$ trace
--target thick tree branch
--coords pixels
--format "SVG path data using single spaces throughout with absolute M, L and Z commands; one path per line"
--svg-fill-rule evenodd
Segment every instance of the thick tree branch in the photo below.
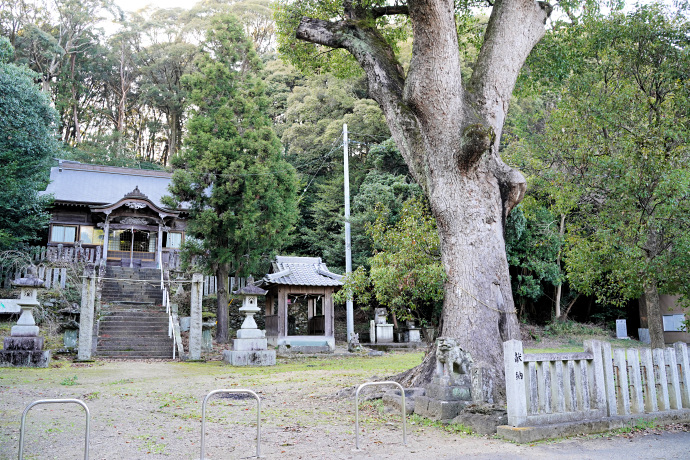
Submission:
M 497 0 L 491 14 L 484 39 L 469 86 L 472 110 L 495 130 L 496 137 L 495 142 L 498 144 L 513 89 L 519 73 L 529 53 L 545 33 L 544 25 L 553 8 L 547 3 L 531 0 Z
M 372 15 L 376 18 L 388 15 L 409 15 L 409 8 L 405 5 L 393 5 L 395 6 L 376 7 L 372 8 L 371 11 Z
M 413 50 L 404 93 L 405 100 L 421 120 L 428 136 L 433 137 L 439 135 L 436 129 L 442 129 L 446 136 L 454 137 L 449 142 L 459 146 L 463 120 L 458 110 L 462 105 L 463 90 L 462 86 L 459 48 L 455 23 L 454 4 L 452 0 L 410 0 L 408 3 L 413 30 Z
M 403 101 L 403 90 L 405 83 L 404 71 L 390 46 L 375 28 L 357 26 L 354 21 L 331 22 L 310 18 L 302 18 L 296 32 L 296 38 L 332 48 L 343 48 L 350 52 L 364 70 L 367 77 L 370 96 L 379 103 L 385 115 L 392 134 L 416 181 L 425 189 L 427 181 L 422 155 L 424 151 L 417 120 L 411 110 Z
M 467 93 L 466 116 L 470 118 L 476 117 L 483 123 L 492 128 L 494 132 L 493 146 L 490 161 L 492 170 L 499 183 L 503 203 L 504 219 L 516 204 L 522 200 L 526 187 L 525 179 L 522 174 L 503 163 L 498 152 L 502 130 L 507 113 L 512 92 L 519 73 L 529 53 L 545 33 L 544 24 L 553 9 L 548 3 L 531 0 L 496 0 L 485 34 L 485 39 L 479 54 Z
M 296 32 L 296 38 L 313 43 L 333 48 L 344 48 L 344 41 L 345 37 L 342 34 L 338 33 L 342 27 L 342 23 L 335 23 L 323 20 L 310 18 L 302 18 Z

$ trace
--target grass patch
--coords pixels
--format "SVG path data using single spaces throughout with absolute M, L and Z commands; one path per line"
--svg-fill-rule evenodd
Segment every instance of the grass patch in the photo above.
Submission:
M 77 381 L 79 376 L 75 375 L 72 377 L 68 377 L 64 379 L 60 382 L 60 385 L 66 386 L 70 386 L 79 385 Z
M 451 423 L 443 423 L 439 421 L 434 421 L 424 417 L 422 417 L 417 414 L 412 414 L 409 418 L 409 424 L 414 425 L 437 428 L 452 434 L 473 434 L 472 429 L 461 424 Z
M 650 429 L 654 429 L 660 427 L 660 425 L 656 419 L 648 420 L 643 419 L 639 419 L 631 422 L 629 426 L 626 426 L 614 431 L 614 433 L 624 434 L 628 434 L 646 430 Z

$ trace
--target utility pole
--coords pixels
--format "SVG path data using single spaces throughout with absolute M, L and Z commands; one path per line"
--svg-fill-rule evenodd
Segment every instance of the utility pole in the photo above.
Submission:
M 343 131 L 344 159 L 344 190 L 345 212 L 345 235 L 346 269 L 346 275 L 350 275 L 352 271 L 351 250 L 350 210 L 349 172 L 348 137 L 347 125 L 343 124 Z M 346 304 L 347 338 L 348 344 L 354 333 L 353 302 L 352 297 L 352 293 L 348 292 Z

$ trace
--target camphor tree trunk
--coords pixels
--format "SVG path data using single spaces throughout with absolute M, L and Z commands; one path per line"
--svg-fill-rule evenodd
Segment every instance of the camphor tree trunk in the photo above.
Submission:
M 656 284 L 654 281 L 649 281 L 644 284 L 644 300 L 646 304 L 646 308 L 651 346 L 652 349 L 665 347 L 662 315 L 659 302 L 659 295 Z
M 407 5 L 366 9 L 345 0 L 345 20 L 334 22 L 303 17 L 296 32 L 297 38 L 330 47 L 347 49 L 365 70 L 371 95 L 381 106 L 392 134 L 415 179 L 425 190 L 438 225 L 442 248 L 442 259 L 447 275 L 441 335 L 455 338 L 473 357 L 475 365 L 483 369 L 485 401 L 490 402 L 503 400 L 505 394 L 502 341 L 519 338 L 519 329 L 513 301 L 504 244 L 504 223 L 509 211 L 523 198 L 525 183 L 523 176 L 503 163 L 498 153 L 499 141 L 511 94 L 519 71 L 532 48 L 544 34 L 544 24 L 551 10 L 548 4 L 526 0 L 496 0 L 472 78 L 466 83 L 461 82 L 460 59 L 453 0 L 410 0 Z M 371 19 L 389 14 L 408 14 L 413 27 L 413 54 L 407 76 Z M 421 369 L 418 375 L 428 377 L 428 369 Z M 427 368 L 434 363 L 427 359 Z

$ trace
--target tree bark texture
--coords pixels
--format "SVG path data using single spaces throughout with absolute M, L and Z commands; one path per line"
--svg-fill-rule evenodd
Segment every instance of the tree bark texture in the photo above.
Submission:
M 229 274 L 229 268 L 227 264 L 218 264 L 216 271 L 217 293 L 217 315 L 216 342 L 220 344 L 228 343 L 229 339 L 229 329 L 228 331 L 229 323 L 228 290 L 227 282 Z
M 644 299 L 646 306 L 648 329 L 649 329 L 651 348 L 665 348 L 665 343 L 663 331 L 663 321 L 659 303 L 659 297 L 657 280 L 653 276 L 644 280 Z M 661 236 L 653 224 L 650 224 L 647 229 L 647 240 L 644 247 L 646 254 L 646 264 L 651 267 L 654 263 L 655 259 L 663 249 L 662 239 Z
M 552 9 L 547 5 L 529 0 L 499 0 L 495 2 L 472 78 L 465 84 L 461 81 L 460 58 L 453 3 L 449 0 L 409 0 L 407 9 L 413 28 L 413 56 L 406 76 L 390 47 L 368 19 L 385 13 L 353 8 L 347 1 L 344 5 L 347 19 L 337 23 L 303 17 L 296 33 L 297 38 L 326 46 L 347 49 L 365 70 L 371 95 L 381 106 L 394 139 L 416 180 L 425 190 L 438 225 L 442 248 L 442 259 L 447 275 L 441 334 L 458 339 L 463 348 L 471 353 L 476 365 L 484 368 L 492 400 L 502 400 L 505 392 L 503 370 L 502 341 L 519 338 L 519 329 L 512 296 L 503 234 L 506 215 L 523 198 L 525 183 L 523 176 L 502 162 L 497 150 L 511 94 L 519 71 L 532 48 L 544 34 L 544 23 Z
M 659 303 L 659 295 L 656 284 L 653 282 L 646 282 L 644 286 L 644 299 L 646 306 L 648 325 L 650 335 L 651 349 L 664 348 L 665 344 L 663 330 L 663 321 Z

